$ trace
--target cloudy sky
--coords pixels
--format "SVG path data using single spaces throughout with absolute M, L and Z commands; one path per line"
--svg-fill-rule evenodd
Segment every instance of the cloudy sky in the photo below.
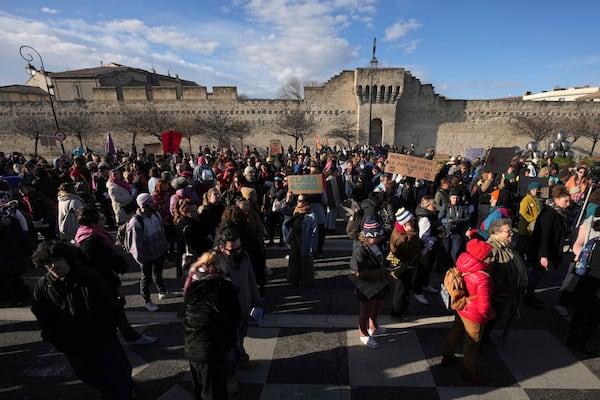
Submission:
M 371 58 L 373 38 L 377 38 L 377 55 L 380 67 L 405 67 L 423 82 L 433 84 L 437 93 L 456 99 L 484 99 L 522 95 L 527 90 L 537 92 L 555 87 L 600 86 L 600 25 L 597 21 L 600 4 L 597 0 L 581 0 L 571 3 L 553 0 L 510 0 L 492 2 L 477 0 L 268 0 L 72 1 L 2 0 L 0 9 L 0 86 L 25 83 L 27 79 L 24 69 L 26 63 L 19 55 L 20 45 L 33 46 L 42 54 L 46 70 L 54 72 L 99 66 L 111 62 L 173 75 L 207 86 L 238 86 L 238 93 L 254 98 L 275 98 L 278 89 L 291 77 L 324 82 L 342 71 L 368 66 Z

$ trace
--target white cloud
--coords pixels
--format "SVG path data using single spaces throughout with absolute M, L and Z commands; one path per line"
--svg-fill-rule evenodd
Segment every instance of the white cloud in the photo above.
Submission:
M 53 9 L 46 7 L 42 7 L 40 10 L 41 12 L 49 14 L 56 14 L 60 13 L 60 11 L 55 9 Z
M 145 69 L 155 68 L 160 73 L 178 73 L 180 77 L 208 86 L 237 85 L 239 91 L 255 97 L 273 97 L 280 85 L 293 76 L 305 80 L 326 80 L 357 59 L 359 45 L 350 44 L 345 37 L 346 32 L 359 24 L 364 28 L 374 17 L 376 0 L 233 0 L 221 9 L 227 19 L 222 21 L 214 17 L 204 20 L 182 18 L 171 24 L 152 24 L 141 18 L 110 18 L 105 15 L 96 20 L 65 18 L 30 20 L 20 16 L 10 15 L 0 11 L 0 48 L 18 48 L 17 44 L 30 44 L 43 54 L 47 70 L 55 71 L 84 68 L 112 62 Z M 5 73 L 0 75 L 0 80 L 14 83 L 16 79 Z M 0 56 L 10 55 L 10 50 L 0 51 Z M 25 33 L 22 26 L 28 26 Z
M 387 28 L 385 32 L 384 40 L 389 41 L 393 41 L 403 37 L 407 35 L 411 31 L 419 29 L 422 25 L 414 19 L 410 19 L 409 21 L 403 22 L 397 22 L 393 25 Z

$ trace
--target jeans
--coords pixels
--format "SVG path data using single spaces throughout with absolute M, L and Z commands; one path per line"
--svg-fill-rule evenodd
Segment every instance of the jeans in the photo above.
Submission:
M 154 281 L 159 293 L 166 293 L 166 289 L 163 280 L 162 272 L 163 273 L 164 256 L 155 260 L 146 262 L 143 264 L 141 269 L 142 274 L 140 282 L 140 293 L 143 297 L 145 302 L 150 302 L 151 300 L 149 286 L 150 286 L 150 282 Z

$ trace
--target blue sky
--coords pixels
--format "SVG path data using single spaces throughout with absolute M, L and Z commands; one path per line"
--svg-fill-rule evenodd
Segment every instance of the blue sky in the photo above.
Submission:
M 112 62 L 173 75 L 207 86 L 237 86 L 239 93 L 254 98 L 275 98 L 278 89 L 291 77 L 324 82 L 342 71 L 369 66 L 373 39 L 377 37 L 377 56 L 380 67 L 404 67 L 423 82 L 433 84 L 437 93 L 455 99 L 486 99 L 521 95 L 527 90 L 537 92 L 555 87 L 600 86 L 599 0 L 585 0 L 570 2 L 551 0 L 490 1 L 480 0 L 326 0 L 272 0 L 70 1 L 2 0 L 0 11 L 0 86 L 26 83 L 25 64 L 18 52 L 20 45 L 31 45 L 41 53 L 47 70 L 60 71 L 98 66 Z

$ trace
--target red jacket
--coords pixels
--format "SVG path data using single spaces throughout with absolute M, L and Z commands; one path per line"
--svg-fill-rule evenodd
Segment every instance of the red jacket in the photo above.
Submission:
M 493 288 L 492 278 L 487 271 L 488 266 L 475 258 L 471 254 L 464 252 L 458 258 L 456 264 L 458 269 L 462 272 L 463 276 L 469 296 L 465 308 L 457 311 L 461 316 L 475 323 L 482 324 L 494 318 L 496 314 L 492 307 L 491 303 Z

